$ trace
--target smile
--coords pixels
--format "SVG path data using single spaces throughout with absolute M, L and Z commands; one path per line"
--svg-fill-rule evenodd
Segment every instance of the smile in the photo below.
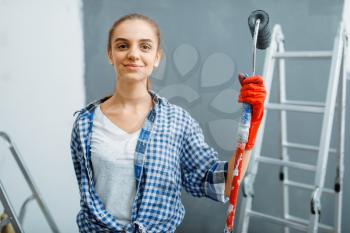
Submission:
M 142 68 L 143 66 L 136 65 L 132 64 L 128 64 L 123 66 L 126 67 L 127 70 L 132 70 L 130 71 L 137 70 L 138 70 Z

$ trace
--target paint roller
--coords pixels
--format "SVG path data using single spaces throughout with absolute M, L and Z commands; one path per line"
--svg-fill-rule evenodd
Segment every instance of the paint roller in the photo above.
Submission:
M 251 107 L 249 104 L 243 103 L 241 109 L 242 109 L 240 123 L 239 121 L 237 140 L 237 145 L 235 153 L 235 160 L 232 183 L 229 200 L 228 207 L 226 214 L 226 223 L 224 231 L 226 233 L 233 233 L 234 219 L 238 195 L 239 183 L 241 174 L 243 158 L 245 147 L 248 140 L 249 131 L 251 116 Z M 253 47 L 252 51 L 253 55 L 252 70 L 252 74 L 251 76 L 255 75 L 256 53 L 256 48 L 263 50 L 269 47 L 271 39 L 271 33 L 269 27 L 269 17 L 267 13 L 261 10 L 254 10 L 250 15 L 248 19 L 248 23 L 253 39 Z M 245 74 L 246 79 L 249 75 Z
M 250 15 L 248 19 L 248 24 L 251 34 L 253 38 L 253 70 L 252 75 L 256 74 L 255 73 L 256 48 L 263 50 L 270 46 L 271 38 L 271 32 L 269 28 L 269 18 L 268 14 L 264 11 L 260 10 L 254 10 Z

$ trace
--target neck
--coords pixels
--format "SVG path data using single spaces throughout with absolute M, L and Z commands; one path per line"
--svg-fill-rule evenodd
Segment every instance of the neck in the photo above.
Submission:
M 152 104 L 152 99 L 144 83 L 131 83 L 119 82 L 117 81 L 116 85 L 115 90 L 111 99 L 112 104 L 124 108 L 136 110 Z

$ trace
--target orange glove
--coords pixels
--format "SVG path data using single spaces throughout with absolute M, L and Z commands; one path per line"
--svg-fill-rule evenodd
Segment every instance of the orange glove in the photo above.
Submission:
M 254 145 L 256 136 L 262 119 L 264 114 L 264 103 L 266 95 L 266 90 L 264 85 L 263 80 L 260 76 L 254 76 L 246 78 L 243 74 L 239 74 L 239 79 L 241 84 L 241 88 L 238 102 L 246 103 L 251 105 L 252 109 L 251 123 L 250 125 L 249 132 L 248 141 L 245 148 L 247 150 L 251 150 Z

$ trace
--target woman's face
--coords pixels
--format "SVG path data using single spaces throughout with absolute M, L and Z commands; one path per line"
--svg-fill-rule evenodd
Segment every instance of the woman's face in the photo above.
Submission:
M 161 54 L 158 48 L 158 39 L 154 29 L 149 23 L 138 19 L 127 20 L 118 25 L 114 30 L 111 40 L 111 48 L 108 54 L 109 62 L 113 65 L 119 80 L 120 81 L 133 82 L 137 81 L 145 82 L 152 72 L 154 67 L 159 65 Z

